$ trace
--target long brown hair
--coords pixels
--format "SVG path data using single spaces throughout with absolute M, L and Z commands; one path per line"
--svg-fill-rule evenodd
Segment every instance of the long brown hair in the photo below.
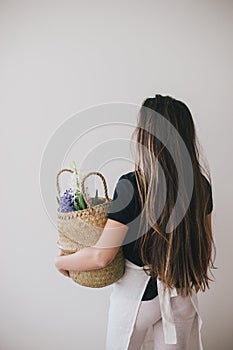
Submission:
M 208 280 L 213 281 L 208 275 L 208 269 L 217 269 L 214 265 L 216 250 L 211 228 L 208 224 L 206 214 L 210 193 L 206 185 L 212 186 L 209 168 L 203 169 L 200 163 L 199 143 L 197 138 L 193 119 L 190 111 L 184 103 L 169 96 L 156 95 L 155 98 L 147 98 L 142 105 L 138 117 L 138 124 L 132 136 L 136 135 L 137 151 L 138 158 L 135 162 L 135 173 L 140 202 L 144 214 L 141 218 L 139 232 L 140 238 L 134 243 L 140 247 L 139 252 L 143 264 L 149 266 L 149 275 L 153 277 L 159 276 L 166 288 L 170 289 L 174 287 L 180 289 L 181 294 L 185 296 L 192 295 L 192 289 L 205 291 L 209 286 Z M 185 164 L 180 151 L 180 144 L 179 137 L 183 141 L 190 157 L 192 165 L 193 182 L 192 197 L 183 218 L 176 227 L 167 233 L 166 226 L 176 203 L 178 187 L 183 180 L 177 172 L 177 163 L 182 164 L 181 169 L 185 174 Z M 171 128 L 162 126 L 158 122 L 158 115 L 162 116 L 178 132 L 179 138 L 175 133 L 171 133 Z M 176 155 L 175 162 L 167 147 L 170 142 Z M 202 171 L 206 172 L 204 178 L 209 180 L 204 181 Z M 165 205 L 162 198 L 166 192 Z M 156 218 L 156 213 L 161 212 Z M 211 256 L 214 250 L 214 258 Z M 154 135 L 157 130 L 157 136 Z

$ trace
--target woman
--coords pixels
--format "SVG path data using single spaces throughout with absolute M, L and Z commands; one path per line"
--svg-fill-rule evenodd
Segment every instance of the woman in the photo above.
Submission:
M 208 268 L 214 268 L 212 254 L 216 250 L 212 235 L 211 216 L 213 205 L 211 183 L 201 172 L 195 127 L 190 111 L 184 103 L 168 96 L 155 95 L 155 98 L 147 98 L 141 107 L 138 118 L 138 124 L 133 134 L 136 135 L 137 149 L 137 158 L 134 171 L 122 175 L 118 180 L 108 215 L 108 219 L 100 239 L 95 246 L 85 248 L 75 254 L 56 258 L 55 265 L 65 275 L 67 270 L 74 269 L 81 271 L 103 267 L 111 262 L 122 243 L 126 264 L 125 272 L 121 279 L 114 283 L 110 301 L 106 345 L 106 350 L 139 350 L 143 349 L 154 350 L 195 350 L 202 349 L 200 332 L 201 322 L 196 295 L 199 290 L 204 291 L 209 284 Z

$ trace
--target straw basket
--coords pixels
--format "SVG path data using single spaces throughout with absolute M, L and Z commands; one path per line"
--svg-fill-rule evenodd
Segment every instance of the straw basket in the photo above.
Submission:
M 82 178 L 81 187 L 83 197 L 87 205 L 86 209 L 69 212 L 61 212 L 59 207 L 58 210 L 57 228 L 59 233 L 59 239 L 57 242 L 57 246 L 62 250 L 65 255 L 73 253 L 85 247 L 95 245 L 101 235 L 107 220 L 107 215 L 110 204 L 112 200 L 108 196 L 108 192 L 106 182 L 104 176 L 98 172 L 91 172 Z M 100 288 L 112 284 L 123 276 L 125 269 L 125 262 L 122 247 L 120 247 L 114 259 L 106 267 L 89 271 L 69 271 L 70 277 L 77 283 L 83 286 L 95 288 Z M 87 199 L 84 186 L 84 181 L 91 175 L 98 175 L 101 179 L 104 186 L 105 198 L 99 197 L 100 200 L 105 200 L 104 203 L 95 205 L 91 207 Z M 75 172 L 71 169 L 62 169 L 58 172 L 56 180 L 58 194 L 60 198 L 60 192 L 59 177 L 62 172 Z

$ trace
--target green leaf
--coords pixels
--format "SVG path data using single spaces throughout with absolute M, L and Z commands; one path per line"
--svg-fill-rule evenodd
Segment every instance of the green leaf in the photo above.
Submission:
M 78 198 L 81 209 L 86 209 L 87 207 L 86 203 L 85 203 L 82 193 L 79 193 L 78 196 Z
M 93 206 L 98 204 L 98 189 L 96 189 L 96 191 L 94 199 L 92 204 Z
M 80 208 L 77 202 L 75 200 L 74 202 L 74 206 L 76 210 L 80 210 Z
M 60 206 L 60 200 L 58 196 L 56 196 L 57 201 Z

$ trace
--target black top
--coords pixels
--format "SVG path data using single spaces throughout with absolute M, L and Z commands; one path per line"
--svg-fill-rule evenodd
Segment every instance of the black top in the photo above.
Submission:
M 135 172 L 131 171 L 123 175 L 119 178 L 114 191 L 113 198 L 108 211 L 107 216 L 109 218 L 121 222 L 129 227 L 125 238 L 122 245 L 124 257 L 139 266 L 143 266 L 142 262 L 139 255 L 138 249 L 135 249 L 134 245 L 136 240 L 137 228 L 139 224 L 141 210 L 139 198 L 139 194 L 137 188 Z M 145 291 L 143 295 L 141 300 L 150 300 L 158 295 L 156 278 L 150 277 Z M 203 174 L 203 178 L 206 180 L 205 182 L 208 187 L 210 195 L 210 199 L 208 203 L 207 214 L 211 212 L 213 209 L 212 190 L 209 182 Z M 193 206 L 191 206 L 193 197 L 190 203 L 190 209 L 192 210 Z

